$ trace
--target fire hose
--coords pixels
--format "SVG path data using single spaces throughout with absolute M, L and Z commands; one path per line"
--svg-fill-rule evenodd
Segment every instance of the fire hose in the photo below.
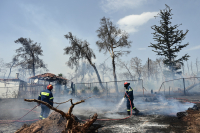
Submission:
M 15 122 L 23 122 L 36 121 L 40 119 L 26 120 L 20 120 L 32 111 L 34 112 L 36 111 L 33 111 L 35 108 L 39 106 L 40 105 L 37 105 L 30 110 L 24 115 L 18 119 L 16 120 L 0 120 L 0 124 L 7 124 Z M 122 120 L 130 118 L 132 115 L 132 108 L 131 99 L 130 101 L 129 97 L 126 92 L 125 93 L 129 100 L 131 107 L 131 113 L 128 117 L 117 119 L 96 119 L 99 121 L 105 121 L 118 120 Z M 87 121 L 90 119 L 85 119 L 87 120 L 83 120 L 83 121 Z M 25 110 L 27 110 L 26 108 Z
M 38 105 L 37 105 L 30 110 L 24 115 L 16 120 L 0 120 L 0 124 L 7 124 L 15 122 L 22 122 L 35 121 L 40 119 L 26 120 L 20 120 L 24 117 L 36 108 Z
M 38 105 L 37 105 L 30 110 L 24 115 L 16 120 L 0 120 L 0 124 L 7 124 L 15 122 L 23 122 L 36 121 L 40 119 L 26 120 L 20 120 L 32 111 L 35 112 L 36 111 L 33 111 Z M 132 106 L 131 101 L 128 97 L 131 107 L 131 113 L 128 117 L 117 119 L 96 119 L 99 121 L 106 121 L 117 120 L 121 120 L 129 118 L 132 116 Z M 89 119 L 85 120 L 82 121 L 88 121 Z M 127 97 L 129 96 L 125 93 L 127 96 Z M 26 108 L 25 110 L 27 110 Z
M 21 119 L 31 112 L 31 111 L 37 113 L 36 111 L 32 111 L 39 105 L 37 105 L 30 110 L 24 115 L 18 119 L 16 120 L 0 120 L 0 124 L 7 124 L 15 122 L 23 122 L 36 121 L 40 119 L 26 120 L 21 120 Z M 132 115 L 132 107 L 131 100 L 128 98 L 130 103 L 131 107 L 131 113 L 128 117 L 117 119 L 97 119 L 97 121 L 106 121 L 119 120 L 123 120 L 131 117 Z M 183 102 L 198 103 L 200 103 L 200 102 L 190 102 L 188 99 L 184 98 L 167 98 L 170 99 L 185 100 Z M 125 91 L 126 96 L 129 97 L 126 92 Z M 90 119 L 85 119 L 87 120 L 83 120 L 83 121 L 87 121 Z M 23 109 L 26 110 L 28 109 Z

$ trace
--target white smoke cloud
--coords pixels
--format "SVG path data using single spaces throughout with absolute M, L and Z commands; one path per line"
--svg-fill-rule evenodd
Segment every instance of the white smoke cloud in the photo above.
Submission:
M 145 24 L 146 23 L 151 19 L 159 13 L 157 12 L 145 12 L 139 15 L 130 15 L 123 18 L 118 21 L 117 23 L 121 29 L 122 29 L 129 33 L 133 33 L 138 31 L 138 27 Z

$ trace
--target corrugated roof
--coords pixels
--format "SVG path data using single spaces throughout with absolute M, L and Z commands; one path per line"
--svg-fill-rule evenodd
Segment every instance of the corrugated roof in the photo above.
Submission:
M 64 80 L 68 80 L 65 78 L 61 77 L 54 75 L 56 74 L 49 73 L 45 73 L 43 74 L 38 75 L 31 77 L 28 78 L 31 79 L 40 79 L 47 78 L 54 79 L 57 80 L 55 79 L 60 80 L 58 79 Z

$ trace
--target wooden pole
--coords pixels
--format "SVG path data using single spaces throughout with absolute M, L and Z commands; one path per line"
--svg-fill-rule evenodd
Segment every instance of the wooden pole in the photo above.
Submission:
M 184 91 L 184 95 L 186 95 L 185 83 L 185 79 L 183 78 Z

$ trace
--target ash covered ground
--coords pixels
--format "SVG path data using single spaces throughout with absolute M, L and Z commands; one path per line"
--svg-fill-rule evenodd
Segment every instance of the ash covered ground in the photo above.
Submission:
M 92 98 L 88 99 L 83 103 L 74 107 L 73 114 L 81 120 L 89 119 L 94 113 L 98 113 L 98 119 L 121 119 L 123 120 L 100 121 L 96 121 L 95 124 L 102 126 L 98 130 L 99 133 L 112 133 L 140 132 L 146 132 L 150 133 L 159 132 L 167 133 L 172 132 L 186 132 L 188 129 L 191 133 L 193 130 L 195 128 L 190 125 L 195 125 L 194 120 L 189 118 L 179 119 L 176 117 L 176 113 L 182 111 L 186 111 L 190 107 L 194 105 L 193 103 L 179 101 L 174 99 L 166 99 L 162 97 L 153 101 L 148 101 L 149 97 L 135 97 L 134 103 L 136 107 L 140 110 L 140 114 L 136 116 L 134 115 L 127 119 L 122 119 L 127 117 L 126 110 L 126 100 L 118 99 L 114 97 L 104 98 Z M 22 100 L 24 99 L 0 99 L 0 120 L 15 120 L 19 118 L 28 112 L 28 109 L 32 109 L 37 103 L 29 103 Z M 5 124 L 0 123 L 0 129 L 1 133 L 12 133 L 18 130 L 24 123 L 16 122 L 15 123 Z M 27 120 L 38 119 L 40 111 L 40 106 L 26 116 L 21 120 Z M 179 96 L 182 98 L 186 98 L 190 101 L 196 101 L 200 100 L 200 96 Z M 67 112 L 70 106 L 70 103 L 61 104 L 61 105 L 57 108 L 66 112 Z M 56 102 L 66 101 L 72 97 L 58 98 L 54 97 Z M 198 115 L 200 112 L 189 112 L 187 117 L 192 117 L 191 113 L 195 115 L 196 119 L 200 118 Z M 75 102 L 81 100 L 80 98 L 72 98 Z M 25 123 L 27 124 L 35 123 L 35 121 L 30 121 Z M 121 101 L 122 105 L 118 106 Z M 145 102 L 145 98 L 147 99 Z

